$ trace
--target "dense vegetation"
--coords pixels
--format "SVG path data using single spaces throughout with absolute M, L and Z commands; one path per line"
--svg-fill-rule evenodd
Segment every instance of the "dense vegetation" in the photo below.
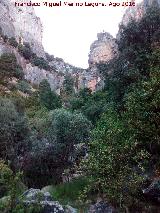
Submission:
M 120 33 L 120 38 L 117 42 L 119 49 L 119 55 L 106 64 L 97 64 L 97 67 L 105 79 L 105 89 L 93 93 L 87 88 L 74 93 L 74 81 L 70 75 L 66 75 L 60 97 L 51 90 L 49 83 L 45 79 L 40 83 L 39 87 L 34 89 L 24 79 L 21 69 L 18 65 L 14 55 L 3 54 L 0 58 L 0 85 L 7 88 L 10 92 L 1 91 L 0 102 L 0 158 L 4 160 L 0 162 L 0 197 L 10 194 L 10 201 L 7 208 L 10 213 L 17 208 L 15 201 L 16 196 L 19 196 L 19 187 L 17 183 L 22 184 L 22 182 L 28 187 L 42 187 L 50 184 L 54 185 L 52 192 L 53 196 L 62 201 L 79 203 L 83 201 L 94 199 L 99 196 L 110 202 L 122 212 L 143 212 L 144 208 L 153 205 L 143 196 L 142 189 L 150 184 L 146 177 L 149 173 L 152 177 L 159 177 L 160 167 L 160 134 L 159 130 L 160 120 L 160 17 L 160 7 L 153 6 L 146 11 L 142 19 L 137 22 L 133 21 L 126 26 L 121 26 Z M 31 59 L 32 55 L 30 48 L 26 43 L 25 47 L 18 47 L 20 51 L 26 59 Z M 69 183 L 62 184 L 64 177 L 70 179 L 75 174 L 81 174 L 81 178 Z M 17 78 L 16 86 L 8 88 L 11 78 Z M 43 60 L 34 58 L 34 63 L 47 66 Z M 14 38 L 8 41 L 17 48 Z

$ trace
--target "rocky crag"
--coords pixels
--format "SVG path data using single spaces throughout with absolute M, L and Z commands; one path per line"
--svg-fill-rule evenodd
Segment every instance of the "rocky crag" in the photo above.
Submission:
M 98 90 L 103 88 L 104 84 L 102 76 L 98 72 L 97 67 L 96 65 L 100 63 L 104 63 L 108 62 L 112 59 L 118 55 L 118 46 L 116 42 L 116 40 L 113 36 L 106 32 L 102 32 L 97 34 L 97 40 L 92 43 L 90 47 L 90 52 L 88 56 L 89 56 L 88 62 L 89 66 L 89 72 L 96 77 L 97 77 L 96 80 L 97 80 L 95 85 L 94 86 L 95 81 L 93 80 L 94 81 L 90 83 L 92 88 L 96 87 L 95 88 L 95 90 Z
M 14 38 L 18 44 L 23 45 L 24 43 L 28 43 L 30 45 L 31 49 L 36 56 L 46 59 L 46 54 L 43 47 L 42 42 L 42 33 L 43 35 L 42 25 L 40 19 L 36 15 L 33 7 L 15 7 L 15 1 L 11 0 L 0 0 L 0 25 L 2 34 L 9 38 Z M 48 80 L 51 86 L 51 88 L 59 93 L 62 86 L 65 74 L 69 72 L 75 76 L 75 73 L 79 73 L 78 74 L 79 81 L 81 81 L 81 74 L 85 70 L 78 68 L 66 63 L 61 59 L 52 57 L 52 59 L 48 62 L 51 67 L 52 65 L 52 70 L 49 71 L 38 67 L 39 66 L 34 66 L 31 62 L 27 60 L 18 52 L 18 48 L 14 47 L 7 42 L 6 43 L 2 37 L 0 39 L 0 56 L 4 53 L 14 53 L 20 66 L 21 66 L 25 74 L 25 79 L 31 83 L 37 85 L 44 79 Z M 82 87 L 79 84 L 78 87 Z M 22 0 L 18 2 L 23 2 Z
M 90 47 L 89 59 L 88 61 L 89 67 L 85 69 L 78 68 L 64 62 L 63 59 L 57 58 L 53 56 L 48 60 L 42 44 L 43 28 L 40 19 L 36 15 L 33 7 L 15 7 L 15 0 L 0 0 L 0 26 L 3 33 L 5 35 L 9 38 L 15 38 L 18 44 L 30 43 L 29 44 L 34 54 L 48 61 L 48 64 L 53 68 L 51 70 L 47 70 L 34 65 L 28 60 L 27 60 L 19 53 L 18 48 L 11 46 L 9 43 L 5 42 L 3 38 L 0 38 L 0 55 L 4 53 L 14 53 L 20 66 L 21 66 L 25 75 L 25 79 L 34 85 L 38 85 L 43 79 L 47 79 L 50 84 L 52 89 L 59 93 L 60 93 L 61 89 L 63 86 L 63 82 L 66 74 L 69 72 L 74 79 L 75 85 L 75 91 L 77 91 L 81 88 L 87 87 L 94 91 L 102 88 L 104 83 L 102 77 L 98 72 L 96 65 L 98 63 L 108 62 L 110 60 L 114 57 L 118 55 L 118 47 L 116 43 L 116 39 L 112 37 L 109 33 L 103 32 L 97 34 L 97 40 L 92 43 Z M 121 25 L 127 25 L 132 19 L 136 20 L 140 19 L 143 15 L 148 5 L 151 5 L 152 0 L 145 0 L 140 4 L 135 7 L 131 7 L 127 9 L 124 15 L 122 20 Z M 119 36 L 119 32 L 117 33 L 117 40 Z M 160 4 L 160 0 L 157 0 L 158 4 Z M 29 2 L 29 0 L 25 0 L 25 2 Z M 23 0 L 18 1 L 23 3 Z
M 144 0 L 140 3 L 135 5 L 137 6 L 133 7 L 129 7 L 125 12 L 122 18 L 122 20 L 120 24 L 119 31 L 117 34 L 117 39 L 119 39 L 119 35 L 122 29 L 121 25 L 122 26 L 127 26 L 127 24 L 133 20 L 137 21 L 141 19 L 144 15 L 148 7 L 154 4 L 159 5 L 160 7 L 160 0 Z
M 52 70 L 46 70 L 33 65 L 30 61 L 26 60 L 18 51 L 18 48 L 13 47 L 9 43 L 5 42 L 2 37 L 0 40 L 0 55 L 4 53 L 14 53 L 20 66 L 21 66 L 25 74 L 25 79 L 31 83 L 37 85 L 44 79 L 47 79 L 50 84 L 52 89 L 59 93 L 63 85 L 64 78 L 66 73 L 70 73 L 75 80 L 75 89 L 76 91 L 82 88 L 87 87 L 94 91 L 99 88 L 97 86 L 101 79 L 98 73 L 95 64 L 103 61 L 107 61 L 111 59 L 117 51 L 115 41 L 108 33 L 101 33 L 97 35 L 99 39 L 91 45 L 91 50 L 89 56 L 89 69 L 84 69 L 78 68 L 64 62 L 63 59 L 57 58 L 52 56 L 48 63 L 52 68 Z M 45 61 L 47 57 L 42 44 L 42 37 L 43 33 L 41 21 L 36 15 L 33 7 L 15 7 L 15 1 L 11 0 L 0 0 L 0 26 L 2 30 L 3 34 L 9 38 L 15 38 L 18 44 L 30 43 L 29 44 L 34 54 L 45 59 Z M 22 0 L 18 2 L 24 2 Z

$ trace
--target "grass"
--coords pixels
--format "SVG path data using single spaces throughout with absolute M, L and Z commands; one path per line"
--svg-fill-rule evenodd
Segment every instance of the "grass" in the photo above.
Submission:
M 87 185 L 88 181 L 86 178 L 81 178 L 83 177 L 79 178 L 78 178 L 70 182 L 61 184 L 59 185 L 53 186 L 53 187 L 50 192 L 54 199 L 54 200 L 58 200 L 61 204 L 66 205 L 71 205 L 73 207 L 77 208 L 79 211 L 84 213 L 86 208 L 85 204 L 80 204 L 79 200 L 79 196 L 81 192 L 82 192 L 86 185 Z

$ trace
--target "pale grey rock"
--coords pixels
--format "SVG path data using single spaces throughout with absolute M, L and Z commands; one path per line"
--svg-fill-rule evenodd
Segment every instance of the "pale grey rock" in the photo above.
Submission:
M 113 36 L 106 32 L 102 32 L 97 34 L 97 40 L 92 43 L 90 47 L 89 60 L 88 59 L 89 66 L 89 70 L 88 74 L 90 75 L 85 75 L 87 84 L 87 88 L 88 87 L 93 91 L 95 91 L 103 89 L 104 85 L 104 81 L 103 78 L 98 71 L 96 64 L 109 62 L 109 61 L 118 56 L 118 46 L 116 42 L 116 40 Z
M 78 210 L 68 205 L 66 205 L 65 208 L 65 213 L 78 213 Z
M 59 95 L 63 86 L 64 76 L 68 73 L 70 73 L 74 79 L 75 84 L 74 86 L 75 92 L 82 88 L 88 87 L 93 91 L 95 91 L 97 82 L 99 82 L 100 78 L 93 68 L 88 70 L 79 68 L 76 67 L 64 62 L 63 59 L 57 58 L 53 56 L 49 62 L 49 65 L 52 66 L 52 71 L 45 70 L 38 67 L 34 66 L 28 61 L 26 60 L 19 54 L 18 49 L 13 47 L 7 43 L 4 42 L 2 38 L 0 38 L 0 55 L 4 53 L 14 53 L 17 59 L 18 63 L 22 68 L 24 72 L 26 80 L 28 80 L 31 84 L 38 85 L 43 79 L 47 79 L 50 84 L 52 90 L 55 90 Z M 42 43 L 42 25 L 40 19 L 36 15 L 33 7 L 25 7 L 27 6 L 19 7 L 15 7 L 15 0 L 0 0 L 0 26 L 2 29 L 3 34 L 9 36 L 7 37 L 12 37 L 16 38 L 17 42 L 21 44 L 25 42 L 29 43 L 33 51 L 36 55 L 40 57 L 47 58 Z M 20 0 L 17 2 L 31 2 L 28 0 Z M 98 38 L 103 40 L 100 34 Z
M 127 26 L 132 20 L 137 21 L 138 21 L 143 17 L 145 13 L 147 8 L 153 4 L 155 4 L 160 7 L 160 0 L 144 0 L 140 3 L 136 3 L 135 1 L 136 5 L 135 7 L 131 7 L 127 8 L 122 18 L 122 21 L 121 21 L 119 30 L 116 36 L 117 40 L 121 39 L 120 38 L 120 34 L 122 30 L 121 26 Z
M 98 202 L 95 204 L 90 206 L 88 213 L 117 213 L 117 212 L 114 207 L 113 207 L 109 204 L 107 202 L 101 201 L 99 202 Z
M 64 213 L 64 209 L 63 209 L 62 205 L 60 205 L 58 201 L 53 201 L 53 200 L 49 192 L 44 192 L 39 189 L 35 189 L 31 188 L 23 193 L 21 197 L 22 197 L 23 202 L 24 206 L 28 207 L 29 206 L 35 204 L 39 204 L 42 208 L 41 212 L 44 213 Z
M 44 49 L 42 45 L 42 25 L 40 20 L 35 14 L 34 8 L 32 7 L 24 7 L 26 6 L 20 7 L 15 7 L 15 0 L 1 0 L 0 3 L 0 25 L 2 29 L 3 33 L 9 37 L 14 37 L 19 43 L 20 39 L 22 43 L 26 42 L 30 43 L 31 46 L 34 53 L 35 52 L 38 56 L 42 57 L 45 57 Z M 20 0 L 17 2 L 31 2 L 28 0 Z
M 90 47 L 89 59 L 88 62 L 90 67 L 94 66 L 97 63 L 103 62 L 107 62 L 114 58 L 114 57 L 118 55 L 118 46 L 116 42 L 116 39 L 108 33 L 107 32 L 97 33 L 97 40 L 92 43 Z

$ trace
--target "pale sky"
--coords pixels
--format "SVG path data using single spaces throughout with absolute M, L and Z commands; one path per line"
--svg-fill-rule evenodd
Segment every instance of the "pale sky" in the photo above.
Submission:
M 64 61 L 76 66 L 84 68 L 88 68 L 88 55 L 90 48 L 91 43 L 97 38 L 97 33 L 104 31 L 108 32 L 115 37 L 118 30 L 118 25 L 122 18 L 125 8 L 121 6 L 122 7 L 70 7 L 66 6 L 56 7 L 47 7 L 43 6 L 35 9 L 37 14 L 41 19 L 43 26 L 43 44 L 46 52 L 52 54 L 56 57 L 64 58 Z M 104 1 L 96 0 L 90 0 L 87 2 L 110 2 L 110 0 L 102 0 Z M 68 0 L 68 2 L 85 2 L 85 0 Z M 56 0 L 51 0 L 47 2 L 59 2 Z M 122 0 L 117 0 L 111 2 L 122 2 Z

